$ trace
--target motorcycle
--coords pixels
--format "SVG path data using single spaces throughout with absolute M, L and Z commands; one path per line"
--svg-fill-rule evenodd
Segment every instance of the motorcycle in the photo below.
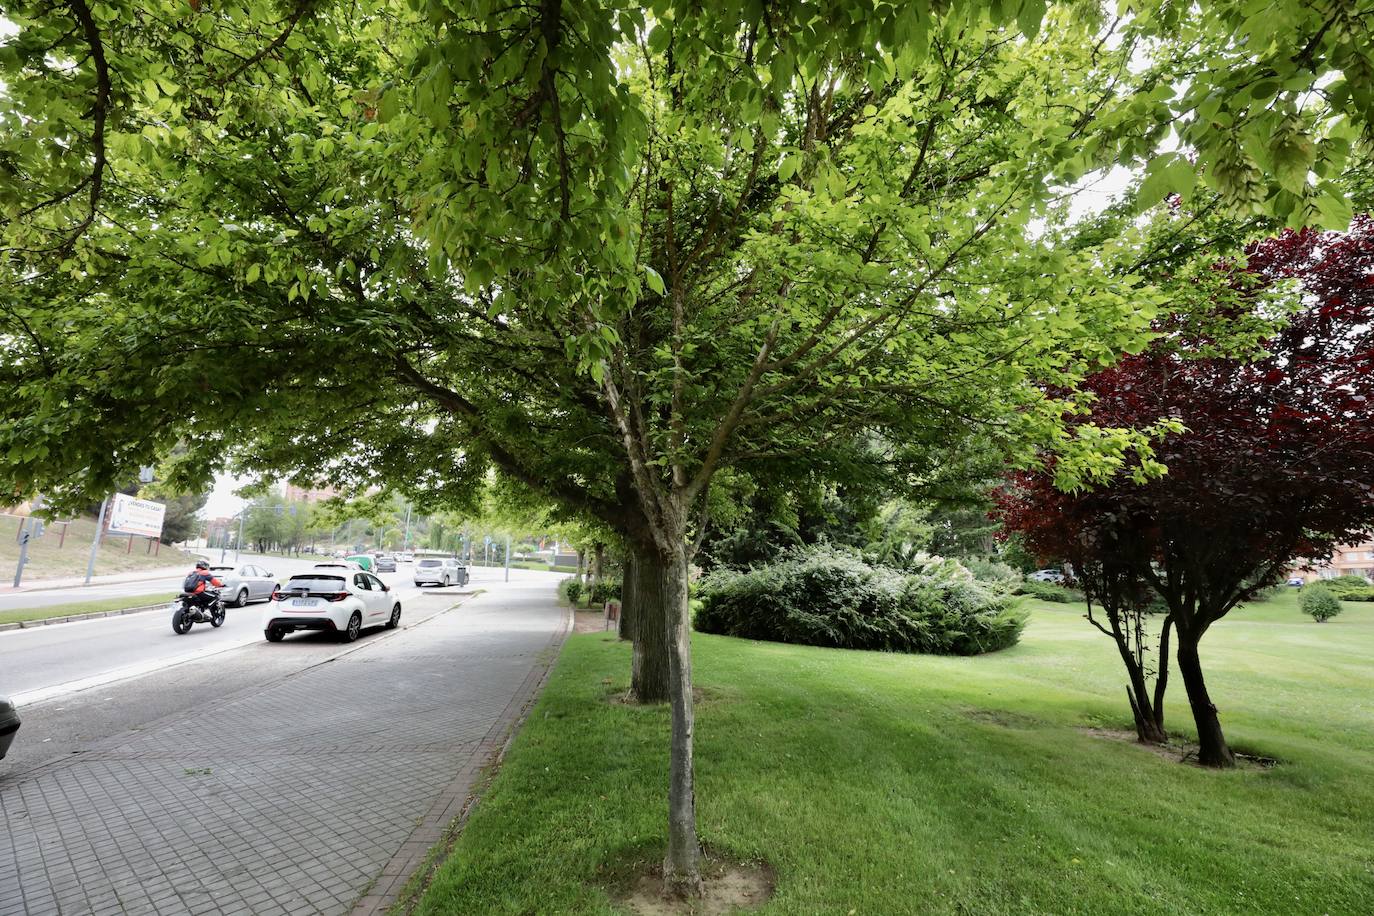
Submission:
M 193 602 L 192 594 L 184 593 L 172 602 L 172 628 L 179 636 L 187 633 L 195 623 L 209 623 L 217 629 L 224 623 L 226 616 L 226 609 L 218 589 L 208 588 L 201 594 L 211 597 L 208 607 L 202 607 Z

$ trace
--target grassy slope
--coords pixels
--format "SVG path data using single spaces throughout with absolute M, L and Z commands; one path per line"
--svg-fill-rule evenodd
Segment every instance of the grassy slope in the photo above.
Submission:
M 58 547 L 60 523 L 49 524 L 45 535 L 31 542 L 23 580 L 28 583 L 41 579 L 84 575 L 95 530 L 95 520 L 82 517 L 71 521 L 62 548 Z M 144 538 L 135 538 L 130 553 L 125 552 L 129 546 L 127 537 L 117 536 L 102 540 L 95 571 L 96 575 L 176 566 L 186 562 L 187 555 L 178 549 L 162 545 L 157 555 L 145 554 L 147 543 Z M 12 579 L 19 552 L 16 540 L 20 522 L 16 517 L 0 517 L 0 571 L 6 584 Z
M 1037 604 L 1022 644 L 1010 651 L 973 659 L 892 656 L 695 637 L 697 681 L 707 692 L 698 708 L 697 751 L 700 827 L 706 842 L 739 858 L 764 857 L 778 869 L 778 892 L 767 913 L 1362 913 L 1374 911 L 1374 607 L 1347 603 L 1343 615 L 1322 626 L 1298 615 L 1291 593 L 1222 621 L 1203 643 L 1204 663 L 1229 736 L 1238 747 L 1280 757 L 1286 763 L 1270 771 L 1207 772 L 1161 759 L 1133 745 L 1090 737 L 1078 725 L 1129 725 L 1118 667 L 1111 644 L 1084 623 L 1073 606 Z M 662 854 L 667 712 L 607 704 L 606 692 L 626 686 L 626 647 L 597 634 L 574 637 L 498 778 L 423 903 L 426 913 L 608 912 L 606 885 L 627 860 Z M 1173 728 L 1185 730 L 1186 706 L 1177 680 L 1168 710 Z

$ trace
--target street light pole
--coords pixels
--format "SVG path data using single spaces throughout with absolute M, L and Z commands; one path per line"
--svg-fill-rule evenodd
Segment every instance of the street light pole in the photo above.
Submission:
M 109 499 L 108 494 L 102 501 L 98 516 L 97 525 L 90 552 L 84 584 L 90 585 L 93 574 L 98 551 Z
M 229 529 L 229 525 L 222 525 L 222 531 L 221 554 L 220 562 L 222 566 L 225 562 L 227 550 L 227 542 Z M 240 513 L 235 514 L 241 518 L 243 510 L 240 510 Z

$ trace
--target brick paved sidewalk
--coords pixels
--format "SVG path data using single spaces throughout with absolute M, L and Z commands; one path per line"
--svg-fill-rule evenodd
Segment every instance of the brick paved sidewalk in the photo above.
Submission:
M 0 776 L 0 914 L 111 913 L 337 914 L 366 899 L 370 910 L 401 884 L 429 839 L 458 808 L 476 771 L 503 742 L 566 633 L 566 611 L 557 607 L 550 585 L 511 583 L 389 638 L 366 637 L 358 651 L 197 710 L 172 716 L 138 732 L 95 743 L 81 753 L 17 777 Z M 248 649 L 267 652 L 280 647 L 263 644 Z

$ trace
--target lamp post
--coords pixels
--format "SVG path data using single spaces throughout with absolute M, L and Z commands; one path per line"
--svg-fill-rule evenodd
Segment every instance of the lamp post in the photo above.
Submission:
M 96 529 L 89 557 L 84 584 L 89 585 L 92 578 L 109 501 L 109 496 L 106 496 L 101 504 L 98 516 Z

